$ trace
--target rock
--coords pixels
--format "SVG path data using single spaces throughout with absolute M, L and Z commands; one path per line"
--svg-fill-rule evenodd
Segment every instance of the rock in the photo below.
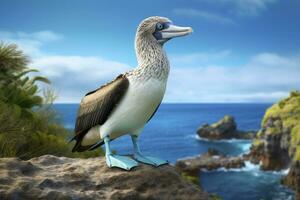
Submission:
M 265 125 L 263 125 L 259 132 L 260 134 L 260 138 L 255 140 L 258 142 L 255 146 L 254 142 L 250 149 L 250 154 L 249 158 L 251 162 L 257 163 L 261 163 L 261 169 L 266 170 L 274 170 L 278 171 L 286 168 L 290 165 L 291 159 L 289 152 L 289 148 L 290 134 L 288 130 L 283 130 L 282 126 L 282 122 L 280 118 L 269 117 Z
M 250 153 L 249 160 L 255 164 L 261 163 L 261 168 L 264 170 L 281 170 L 287 168 L 290 164 L 291 160 L 290 151 L 289 153 L 290 144 L 289 146 L 290 140 L 290 135 L 289 130 L 284 130 L 282 127 L 282 122 L 280 118 L 275 118 L 271 117 L 267 119 L 265 126 L 263 125 L 259 132 L 259 138 L 255 139 L 256 143 L 253 143 L 250 149 Z
M 214 170 L 220 168 L 224 168 L 228 169 L 233 168 L 240 168 L 245 166 L 244 158 L 242 157 L 228 157 L 221 154 L 218 151 L 214 150 L 210 150 L 208 153 L 195 157 L 178 160 L 175 165 L 178 171 L 186 173 L 190 175 L 198 175 L 200 170 Z
M 158 168 L 141 164 L 136 168 L 128 172 L 117 168 L 111 169 L 107 167 L 104 158 L 75 159 L 70 158 L 47 155 L 38 157 L 25 161 L 15 158 L 0 158 L 0 199 L 96 199 L 133 199 L 137 200 L 142 199 L 201 199 L 211 199 L 207 193 L 201 190 L 201 188 L 184 180 L 178 173 L 173 166 L 167 165 Z
M 300 199 L 300 161 L 295 161 L 297 162 L 294 162 L 289 171 L 288 175 L 283 178 L 281 183 L 295 190 L 296 192 L 296 198 L 299 199 Z
M 217 122 L 211 125 L 205 123 L 202 127 L 198 128 L 197 133 L 200 137 L 205 138 L 212 140 L 229 139 L 235 138 L 238 139 L 253 139 L 255 135 L 255 133 L 250 131 L 248 132 L 237 130 L 237 125 L 233 117 L 228 115 L 227 114 L 224 118 Z

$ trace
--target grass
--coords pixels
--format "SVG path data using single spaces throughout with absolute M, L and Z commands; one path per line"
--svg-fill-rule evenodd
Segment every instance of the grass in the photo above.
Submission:
M 282 119 L 283 127 L 286 128 L 292 128 L 298 124 L 300 123 L 300 92 L 298 91 L 293 91 L 295 92 L 291 92 L 290 96 L 288 98 L 284 99 L 277 103 L 272 106 L 267 110 L 262 122 L 262 126 L 265 124 L 270 117 L 278 117 Z

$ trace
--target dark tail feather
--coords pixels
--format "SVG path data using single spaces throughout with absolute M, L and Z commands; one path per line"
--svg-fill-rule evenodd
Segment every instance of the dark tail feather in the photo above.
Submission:
M 84 151 L 87 149 L 83 149 L 81 145 L 81 140 L 82 142 L 83 137 L 78 134 L 79 135 L 75 135 L 70 141 L 76 140 L 76 142 L 72 150 L 72 152 L 77 152 L 75 151 L 80 152 Z
M 100 141 L 97 143 L 91 146 L 90 147 L 88 150 L 91 151 L 103 145 L 104 143 L 103 139 L 102 141 Z
M 67 142 L 70 143 L 75 140 L 77 139 L 77 135 L 75 135 L 75 136 L 68 140 Z
M 88 150 L 90 151 L 95 149 L 100 146 L 104 144 L 104 141 L 103 140 L 98 142 L 98 143 L 92 145 L 84 146 L 81 145 L 81 142 L 83 138 L 81 137 L 74 137 L 76 141 L 76 143 L 73 148 L 72 151 L 73 152 L 82 152 Z

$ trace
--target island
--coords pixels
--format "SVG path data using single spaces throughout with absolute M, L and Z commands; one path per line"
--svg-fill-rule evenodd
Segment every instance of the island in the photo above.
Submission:
M 255 135 L 255 131 L 242 131 L 237 129 L 237 125 L 233 116 L 227 115 L 226 116 L 217 122 L 210 125 L 208 124 L 204 124 L 200 127 L 198 128 L 197 133 L 199 137 L 211 140 L 232 139 L 253 139 Z

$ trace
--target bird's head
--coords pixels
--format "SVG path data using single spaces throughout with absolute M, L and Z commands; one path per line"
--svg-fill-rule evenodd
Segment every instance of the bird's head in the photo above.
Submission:
M 185 27 L 175 26 L 172 22 L 172 21 L 164 17 L 154 16 L 145 19 L 141 22 L 137 30 L 137 36 L 140 36 L 147 37 L 158 43 L 162 45 L 163 44 L 167 41 L 175 37 L 177 37 L 184 36 L 189 34 L 193 31 L 191 27 Z

